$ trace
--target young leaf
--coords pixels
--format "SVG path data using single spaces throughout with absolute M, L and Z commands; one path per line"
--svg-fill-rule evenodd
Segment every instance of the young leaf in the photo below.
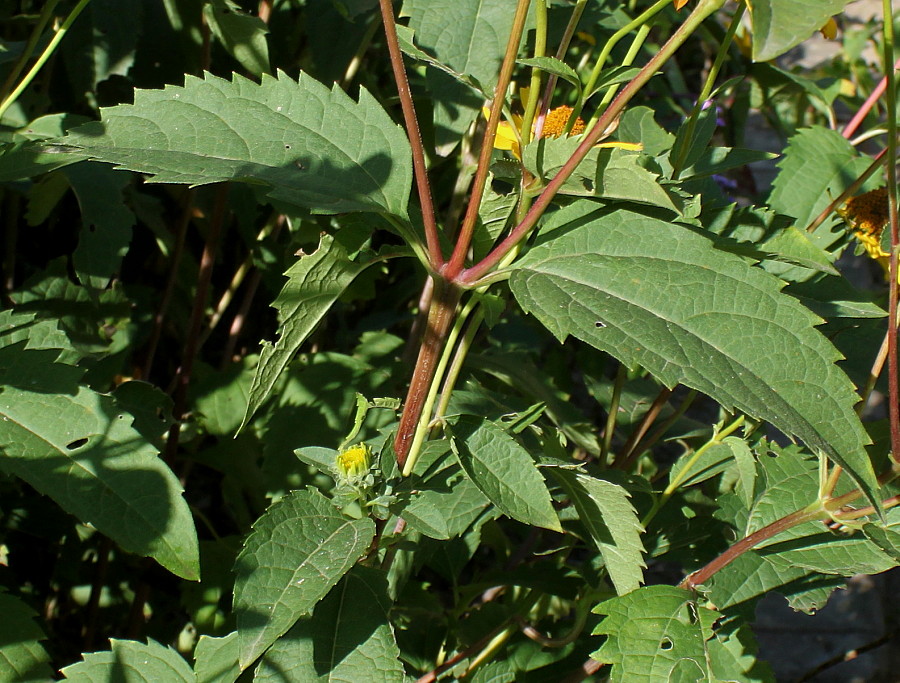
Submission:
M 21 344 L 0 348 L 0 416 L 0 448 L 3 452 L 0 468 L 23 479 L 85 523 L 90 523 L 129 552 L 152 557 L 175 574 L 195 581 L 199 576 L 198 544 L 192 517 L 177 478 L 157 455 L 157 451 L 133 426 L 129 415 L 121 411 L 114 399 L 77 384 L 84 371 L 56 362 L 56 351 L 23 349 Z
M 263 342 L 258 365 L 250 390 L 248 405 L 241 425 L 242 429 L 271 393 L 279 377 L 299 348 L 337 299 L 350 284 L 369 264 L 355 263 L 349 259 L 347 252 L 342 243 L 323 233 L 319 247 L 314 253 L 302 256 L 285 274 L 289 279 L 272 305 L 278 310 L 280 339 L 274 344 Z
M 254 683 L 280 683 L 286 680 L 299 681 L 364 681 L 374 683 L 401 683 L 406 680 L 388 615 L 392 602 L 389 596 L 386 575 L 379 570 L 357 566 L 317 605 L 311 618 L 301 620 L 265 654 L 254 676 Z
M 374 523 L 368 518 L 353 520 L 344 516 L 321 494 L 312 489 L 290 493 L 272 506 L 255 522 L 235 565 L 234 610 L 237 615 L 242 670 L 246 668 L 303 616 L 309 614 L 315 606 L 366 551 L 374 535 Z
M 760 62 L 772 60 L 808 38 L 825 24 L 829 18 L 841 12 L 850 0 L 755 0 L 749 6 L 752 25 L 753 41 L 753 61 Z
M 232 632 L 226 636 L 218 638 L 201 635 L 194 651 L 196 683 L 235 683 L 241 672 L 239 665 L 239 642 L 237 632 Z
M 557 531 L 561 529 L 549 492 L 543 479 L 530 455 L 515 439 L 494 423 L 474 416 L 462 416 L 452 423 L 452 443 L 463 469 L 472 481 L 501 512 L 521 522 Z
M 197 679 L 188 664 L 180 654 L 170 647 L 165 647 L 151 639 L 145 644 L 134 641 L 110 639 L 111 650 L 84 654 L 83 661 L 64 668 L 61 672 L 65 675 L 65 680 L 75 683 L 95 683 L 99 681 L 164 681 L 168 683 L 196 683 Z
M 577 72 L 571 67 L 564 62 L 554 57 L 543 56 L 541 57 L 525 58 L 517 60 L 519 64 L 531 67 L 535 67 L 544 71 L 562 78 L 576 87 L 578 92 L 580 93 L 582 86 L 580 78 Z
M 581 201 L 553 215 L 534 247 L 514 266 L 509 285 L 525 311 L 533 313 L 561 342 L 570 334 L 620 359 L 630 367 L 641 365 L 668 387 L 680 383 L 708 394 L 724 406 L 761 418 L 830 456 L 850 474 L 871 501 L 876 502 L 877 481 L 864 447 L 869 440 L 853 408 L 858 399 L 848 378 L 834 365 L 840 354 L 813 326 L 821 321 L 792 298 L 781 293 L 781 282 L 740 258 L 715 249 L 711 243 L 685 226 L 620 206 L 600 209 L 590 201 Z
M 53 673 L 49 665 L 50 657 L 39 642 L 47 638 L 42 630 L 34 621 L 36 613 L 21 600 L 12 595 L 0 591 L 0 613 L 3 617 L 0 621 L 0 683 L 26 683 L 51 680 Z
M 267 186 L 270 198 L 329 214 L 353 211 L 382 211 L 405 217 L 411 181 L 411 162 L 407 137 L 363 87 L 357 104 L 336 85 L 331 90 L 302 72 L 298 83 L 279 72 L 278 77 L 264 76 L 260 85 L 235 74 L 231 82 L 208 74 L 202 79 L 187 75 L 184 87 L 169 86 L 162 90 L 135 90 L 134 104 L 101 109 L 102 120 L 80 126 L 55 142 L 72 147 L 77 154 L 149 175 L 152 182 L 198 185 L 232 180 Z
M 692 592 L 668 586 L 657 585 L 642 588 L 604 602 L 597 606 L 594 611 L 606 616 L 594 631 L 594 635 L 608 635 L 607 641 L 592 656 L 595 660 L 613 665 L 609 679 L 610 683 L 625 682 L 632 683 L 644 681 L 651 683 L 674 680 L 715 681 L 708 660 L 708 642 L 713 635 L 712 624 L 720 615 L 716 612 L 699 606 Z
M 618 594 L 623 595 L 637 589 L 643 581 L 642 569 L 646 567 L 642 557 L 644 549 L 641 539 L 642 528 L 635 511 L 629 500 L 629 493 L 621 486 L 583 474 L 559 468 L 552 468 L 552 472 L 569 496 L 578 513 L 579 518 L 587 529 L 601 554 L 606 568 Z

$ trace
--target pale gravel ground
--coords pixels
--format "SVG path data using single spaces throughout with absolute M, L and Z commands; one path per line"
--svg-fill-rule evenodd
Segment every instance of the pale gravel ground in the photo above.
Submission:
M 829 669 L 809 680 L 815 683 L 900 683 L 900 574 L 897 569 L 874 577 L 857 577 L 849 582 L 847 590 L 835 591 L 825 609 L 812 616 L 793 612 L 781 596 L 772 595 L 760 602 L 754 627 L 760 646 L 760 656 L 772 665 L 779 683 L 790 683 L 822 662 L 871 642 L 887 633 L 894 633 L 891 641 L 852 660 Z M 840 43 L 829 41 L 817 35 L 790 53 L 781 63 L 785 68 L 792 65 L 813 68 L 832 59 L 840 49 Z M 858 0 L 847 5 L 842 20 L 863 22 L 874 16 L 881 16 L 882 0 Z M 783 141 L 773 139 L 771 132 L 758 126 L 748 138 L 748 147 L 778 151 Z M 772 179 L 772 167 L 754 172 L 761 187 L 766 187 Z M 874 65 L 880 63 L 873 51 L 866 54 L 867 61 Z M 894 9 L 900 8 L 900 0 L 893 0 Z

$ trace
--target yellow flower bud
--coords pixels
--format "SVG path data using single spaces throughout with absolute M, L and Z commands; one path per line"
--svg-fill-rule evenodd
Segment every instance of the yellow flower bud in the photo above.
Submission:
M 345 450 L 336 457 L 336 465 L 339 473 L 346 479 L 360 478 L 368 473 L 371 463 L 371 450 L 366 444 L 357 444 Z

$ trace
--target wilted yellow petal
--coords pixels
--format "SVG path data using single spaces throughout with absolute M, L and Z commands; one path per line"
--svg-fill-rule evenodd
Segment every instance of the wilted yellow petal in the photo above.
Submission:
M 838 28 L 837 23 L 834 17 L 831 17 L 820 29 L 820 31 L 825 38 L 830 40 L 834 40 L 837 36 Z
M 596 147 L 605 148 L 616 148 L 634 151 L 642 151 L 643 147 L 642 143 L 636 143 L 615 141 L 613 142 L 606 142 L 597 144 Z

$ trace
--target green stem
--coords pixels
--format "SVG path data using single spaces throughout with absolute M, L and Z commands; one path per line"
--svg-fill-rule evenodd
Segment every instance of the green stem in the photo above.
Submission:
M 685 143 L 680 150 L 673 166 L 673 178 L 677 179 L 683 167 L 687 154 L 690 149 L 699 118 L 705 104 L 711 96 L 715 82 L 727 56 L 728 51 L 745 10 L 745 4 L 740 3 L 735 11 L 713 64 L 705 80 L 703 87 L 687 122 L 687 130 L 684 138 Z
M 464 335 L 457 347 L 445 377 L 444 383 L 441 389 L 441 397 L 435 413 L 436 418 L 442 418 L 446 413 L 452 393 L 458 379 L 466 357 L 471 348 L 473 339 L 484 319 L 483 307 L 479 306 L 475 311 L 467 327 Z
M 407 459 L 402 471 L 403 476 L 408 476 L 413 470 L 418 459 L 421 448 L 430 431 L 434 407 L 439 388 L 463 325 L 477 304 L 477 298 L 472 296 L 453 321 L 453 326 L 448 333 L 427 392 L 415 430 Z
M 569 45 L 586 7 L 587 0 L 577 0 L 576 4 L 571 13 L 562 39 L 557 49 L 556 56 L 560 61 L 564 61 Z M 558 80 L 556 74 L 550 74 L 539 104 L 540 108 L 535 127 L 535 138 L 541 138 L 545 116 L 549 106 L 555 86 Z
M 455 280 L 462 270 L 469 249 L 489 171 L 493 147 L 506 94 L 512 75 L 529 5 L 531 0 L 517 0 L 517 8 L 495 91 L 490 113 L 481 148 L 477 167 L 467 208 L 453 252 L 443 274 L 448 280 Z
M 897 154 L 896 85 L 893 48 L 894 40 L 893 14 L 891 0 L 883 0 L 884 56 L 887 83 L 886 92 L 888 139 L 887 154 L 887 179 L 891 251 L 889 265 L 889 329 L 888 362 L 889 416 L 892 455 L 894 461 L 900 463 L 900 382 L 898 382 L 898 357 L 897 328 L 893 321 L 897 320 L 898 308 L 898 252 L 900 248 L 900 223 L 898 219 L 896 162 Z
M 529 89 L 529 96 L 524 113 L 521 133 L 523 149 L 532 139 L 532 126 L 540 97 L 540 89 L 542 77 L 542 70 L 537 67 L 532 67 Z M 535 43 L 533 57 L 544 57 L 546 52 L 546 43 L 548 22 L 546 0 L 535 0 Z
M 53 11 L 60 0 L 48 0 L 42 8 L 38 20 L 35 25 L 27 43 L 16 63 L 4 82 L 2 88 L 0 88 L 0 101 L 5 98 L 13 84 L 19 76 L 32 55 L 43 32 L 53 15 Z
M 669 484 L 655 501 L 652 507 L 640 522 L 645 529 L 685 480 L 691 469 L 707 450 L 717 445 L 743 425 L 745 418 L 742 414 L 724 429 L 715 433 L 711 438 L 692 455 L 684 465 L 670 480 Z
M 622 62 L 622 66 L 630 66 L 634 62 L 650 31 L 650 25 L 644 24 L 639 29 L 633 40 L 631 45 Z M 602 112 L 614 97 L 619 89 L 620 85 L 613 85 L 608 88 L 598 107 L 596 112 L 588 124 L 589 127 L 594 125 Z M 574 119 L 570 119 L 567 126 L 574 124 Z
M 616 44 L 623 38 L 634 30 L 642 26 L 668 5 L 671 4 L 671 0 L 659 0 L 633 20 L 614 33 L 607 41 L 599 54 L 592 72 L 585 85 L 581 96 L 573 109 L 566 132 L 571 129 L 571 126 L 580 114 L 586 102 L 593 90 L 608 58 Z M 690 15 L 685 23 L 689 22 L 692 15 Z
M 460 285 L 466 287 L 476 286 L 477 281 L 490 272 L 530 233 L 560 188 L 620 114 L 631 99 L 656 73 L 664 62 L 669 59 L 701 23 L 724 4 L 724 0 L 699 0 L 697 6 L 661 49 L 622 90 L 591 130 L 584 135 L 584 139 L 572 156 L 539 195 L 525 217 L 500 244 L 495 247 L 481 262 L 463 271 L 454 279 Z
M 79 0 L 78 4 L 73 8 L 35 63 L 12 93 L 0 103 L 0 120 L 7 111 L 29 85 L 53 53 L 78 16 L 91 0 Z
M 627 375 L 627 370 L 624 364 L 620 363 L 618 367 L 616 377 L 614 382 L 609 411 L 604 430 L 604 434 L 599 460 L 603 465 L 607 465 L 606 460 L 610 451 L 617 421 L 620 399 Z

